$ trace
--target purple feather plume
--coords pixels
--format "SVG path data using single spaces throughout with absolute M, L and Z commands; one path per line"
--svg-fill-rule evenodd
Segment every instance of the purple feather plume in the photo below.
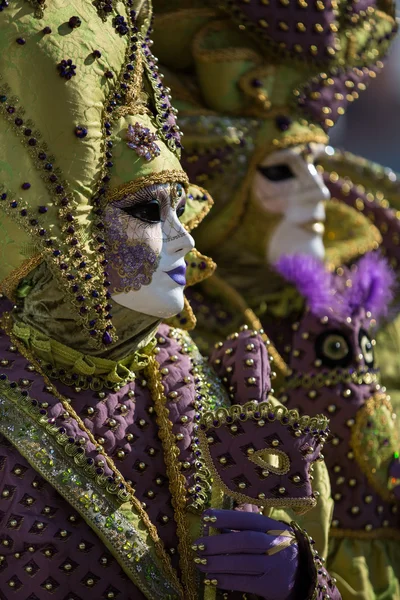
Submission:
M 336 301 L 333 295 L 332 275 L 320 260 L 308 255 L 298 254 L 300 255 L 288 255 L 280 257 L 275 265 L 275 269 L 289 282 L 295 285 L 300 294 L 305 298 L 312 313 L 319 317 L 325 316 L 328 310 L 336 308 Z
M 352 288 L 347 288 L 345 300 L 349 308 L 350 314 L 354 314 L 360 307 L 364 307 L 366 311 L 370 311 L 374 319 L 378 320 L 383 317 L 387 316 L 390 304 L 394 297 L 395 279 L 395 274 L 385 258 L 378 253 L 369 253 L 362 257 L 357 264 L 357 270 L 351 275 L 352 283 Z

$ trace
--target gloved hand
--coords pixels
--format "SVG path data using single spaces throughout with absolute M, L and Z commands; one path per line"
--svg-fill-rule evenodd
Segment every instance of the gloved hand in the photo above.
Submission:
M 220 530 L 220 534 L 199 538 L 193 546 L 197 553 L 196 563 L 199 569 L 206 574 L 206 582 L 225 590 L 254 594 L 268 600 L 287 600 L 292 597 L 298 565 L 298 548 L 293 529 L 289 526 L 259 514 L 228 510 L 205 510 L 203 521 Z

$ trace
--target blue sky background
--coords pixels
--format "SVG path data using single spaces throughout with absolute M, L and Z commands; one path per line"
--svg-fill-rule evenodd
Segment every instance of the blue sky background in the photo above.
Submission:
M 380 163 L 391 168 L 400 173 L 400 32 L 391 50 L 389 59 L 384 70 L 370 85 L 367 90 L 349 108 L 346 114 L 331 131 L 331 144 L 336 147 L 340 147 Z M 398 4 L 398 17 L 400 17 L 400 0 Z

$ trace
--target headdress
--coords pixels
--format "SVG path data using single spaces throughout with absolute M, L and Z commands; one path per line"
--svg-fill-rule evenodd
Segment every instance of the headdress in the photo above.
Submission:
M 12 3 L 2 2 L 0 16 L 0 212 L 0 289 L 10 295 L 20 279 L 41 261 L 45 260 L 64 288 L 94 343 L 111 343 L 115 337 L 111 320 L 102 215 L 105 203 L 150 184 L 179 182 L 188 187 L 188 179 L 179 162 L 181 143 L 174 112 L 151 48 L 150 36 L 152 21 L 151 4 L 149 0 L 99 1 L 91 2 L 54 0 L 46 6 L 41 2 L 18 0 Z M 193 189 L 188 219 L 193 225 L 197 213 L 205 214 L 212 201 L 201 191 Z
M 181 113 L 181 125 L 185 133 L 184 166 L 193 181 L 205 183 L 217 200 L 212 219 L 200 235 L 201 242 L 206 249 L 221 241 L 240 222 L 248 186 L 258 162 L 274 149 L 313 142 L 328 142 L 327 132 L 383 66 L 383 61 L 396 29 L 393 2 L 338 2 L 331 0 L 224 0 L 218 4 L 183 1 L 167 3 L 163 0 L 155 0 L 156 21 L 155 26 L 156 51 L 160 59 L 172 72 L 168 79 Z M 174 35 L 165 36 L 174 24 Z

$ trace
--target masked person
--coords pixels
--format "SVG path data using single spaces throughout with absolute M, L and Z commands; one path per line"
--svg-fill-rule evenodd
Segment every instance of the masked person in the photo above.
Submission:
M 180 133 L 151 48 L 151 3 L 145 0 L 41 3 L 20 1 L 0 3 L 0 178 L 1 262 L 0 413 L 0 594 L 2 598 L 79 600 L 85 598 L 151 599 L 240 598 L 341 598 L 307 534 L 288 515 L 284 523 L 267 516 L 274 507 L 301 512 L 315 505 L 319 490 L 312 491 L 310 473 L 329 432 L 326 417 L 301 418 L 267 397 L 270 391 L 268 353 L 258 333 L 245 328 L 225 344 L 220 367 L 234 359 L 238 366 L 228 387 L 209 368 L 186 332 L 160 322 L 178 316 L 174 324 L 193 325 L 193 317 L 184 299 L 185 285 L 199 281 L 213 269 L 213 262 L 196 252 L 189 230 L 207 213 L 212 201 L 205 192 L 191 186 L 179 163 Z M 316 512 L 309 523 L 320 531 L 326 529 L 327 518 L 320 520 Z M 322 490 L 321 505 L 329 512 L 329 491 Z M 324 462 L 318 462 L 313 473 L 323 472 Z
M 210 253 L 219 266 L 215 275 L 190 292 L 190 302 L 199 320 L 195 337 L 204 352 L 222 335 L 236 329 L 240 318 L 253 327 L 262 325 L 272 343 L 269 348 L 276 374 L 273 384 L 288 407 L 296 406 L 308 413 L 321 410 L 332 416 L 333 445 L 325 451 L 335 501 L 328 562 L 344 598 L 394 598 L 400 594 L 398 579 L 398 502 L 394 488 L 398 474 L 399 441 L 390 400 L 381 388 L 373 354 L 380 351 L 369 331 L 379 318 L 386 316 L 393 278 L 385 261 L 381 262 L 369 251 L 384 250 L 394 267 L 398 259 L 398 219 L 388 200 L 399 198 L 393 174 L 328 147 L 328 131 L 380 70 L 396 25 L 390 4 L 311 2 L 203 2 L 156 2 L 155 46 L 161 62 L 168 67 L 167 79 L 178 105 L 185 135 L 184 164 L 192 180 L 211 189 L 216 207 L 200 226 L 198 236 L 200 249 Z M 383 367 L 396 375 L 396 356 Z M 380 290 L 381 302 L 373 302 L 373 289 Z M 374 442 L 363 437 L 373 430 Z M 377 463 L 369 463 L 370 451 Z M 358 443 L 364 453 L 355 452 Z

